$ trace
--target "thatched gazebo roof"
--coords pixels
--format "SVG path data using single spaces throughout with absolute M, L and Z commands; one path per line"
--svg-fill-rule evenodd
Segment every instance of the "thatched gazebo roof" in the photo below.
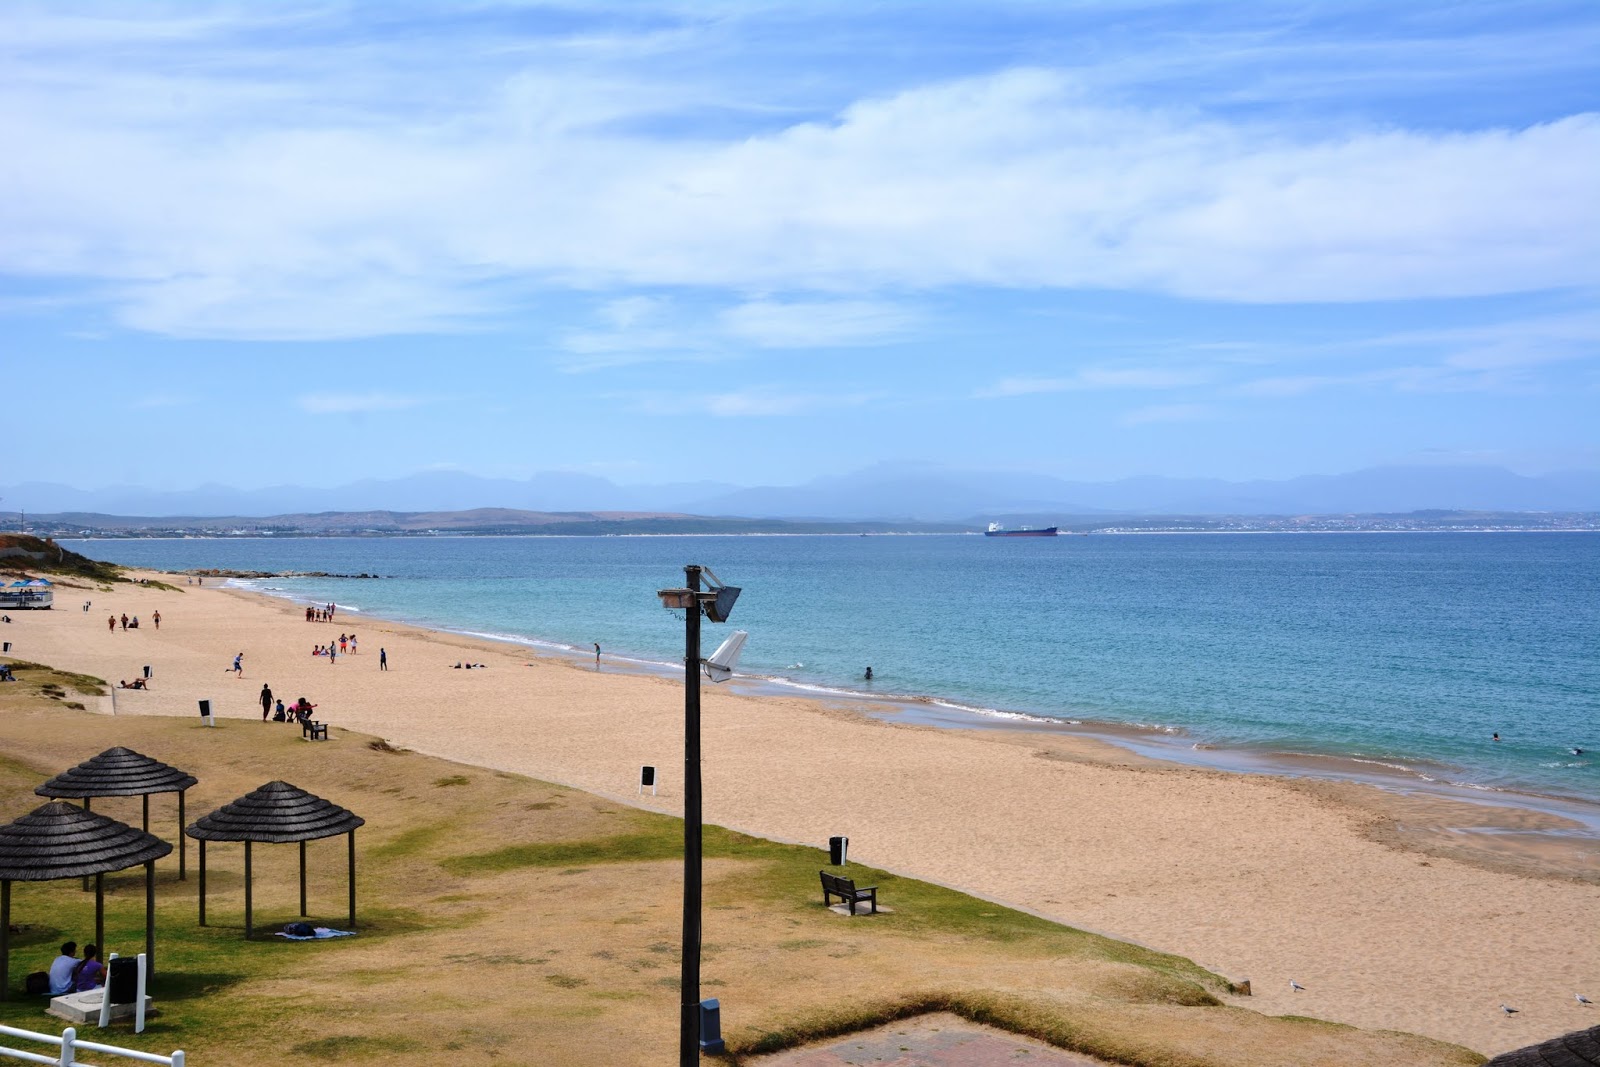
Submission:
M 206 925 L 206 841 L 244 842 L 245 935 L 248 940 L 253 934 L 253 884 L 251 851 L 253 843 L 299 843 L 299 865 L 300 915 L 307 915 L 306 842 L 341 835 L 348 835 L 349 922 L 353 929 L 356 921 L 356 865 L 355 830 L 366 821 L 338 805 L 282 781 L 273 781 L 197 820 L 185 832 L 200 841 L 199 924 Z
M 117 821 L 61 801 L 51 801 L 10 824 L 0 826 L 0 880 L 41 881 L 85 876 L 122 870 L 169 855 L 173 846 L 149 834 Z
M 0 1000 L 6 1000 L 9 990 L 9 941 L 12 881 L 42 881 L 95 876 L 95 943 L 105 946 L 103 874 L 141 865 L 145 867 L 146 954 L 150 972 L 154 974 L 154 861 L 169 854 L 173 846 L 144 831 L 62 801 L 50 801 L 14 822 L 0 827 Z
M 1586 1030 L 1573 1032 L 1541 1043 L 1504 1053 L 1490 1060 L 1484 1067 L 1584 1067 L 1588 1065 L 1600 1065 L 1600 1025 Z
M 67 771 L 52 778 L 34 791 L 39 795 L 54 798 L 75 798 L 147 795 L 157 793 L 182 791 L 197 784 L 198 779 L 180 770 L 124 747 L 116 747 L 107 750 Z
M 363 825 L 365 820 L 339 806 L 283 781 L 273 781 L 199 819 L 186 830 L 187 835 L 201 840 L 282 843 L 316 840 L 350 832 Z

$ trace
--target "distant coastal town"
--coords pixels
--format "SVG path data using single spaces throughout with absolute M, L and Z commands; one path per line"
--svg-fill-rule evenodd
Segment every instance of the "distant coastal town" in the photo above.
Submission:
M 819 535 L 981 534 L 986 522 L 948 523 L 908 521 L 814 521 L 640 513 L 553 513 L 496 509 L 452 512 L 368 512 L 260 517 L 132 517 L 78 514 L 26 516 L 27 533 L 58 538 L 176 538 L 512 536 Z M 1600 532 L 1600 512 L 1498 512 L 1423 510 L 1405 513 L 1291 515 L 1239 515 L 1003 516 L 1006 526 L 1058 527 L 1062 535 L 1186 533 Z M 0 519 L 12 531 L 21 528 L 18 514 Z

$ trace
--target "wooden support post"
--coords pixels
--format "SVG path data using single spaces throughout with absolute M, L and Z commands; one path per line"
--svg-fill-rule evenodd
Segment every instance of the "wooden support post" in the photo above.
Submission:
M 94 877 L 95 887 L 95 920 L 96 942 L 102 953 L 102 959 L 105 951 L 104 934 L 104 912 L 103 873 L 96 873 Z
M 146 969 L 148 974 L 154 974 L 154 930 L 155 896 L 154 882 L 155 876 L 155 861 L 151 860 L 146 862 L 146 932 L 145 943 Z
M 9 999 L 9 939 L 11 900 L 11 881 L 7 879 L 0 882 L 0 1003 Z
M 348 834 L 348 863 L 349 925 L 353 930 L 356 925 L 356 865 L 355 832 L 353 828 Z
M 252 935 L 252 917 L 253 901 L 252 870 L 252 842 L 246 839 L 244 868 L 245 874 L 245 934 L 248 941 Z
M 179 790 L 178 797 L 179 831 L 180 881 L 186 881 L 186 846 L 185 819 L 185 796 L 186 790 Z
M 149 833 L 149 819 L 150 799 L 149 794 L 142 794 L 142 828 L 144 832 Z
M 198 925 L 202 927 L 206 925 L 205 909 L 206 905 L 206 841 L 202 837 L 199 841 L 198 918 Z
M 306 881 L 307 859 L 307 843 L 303 839 L 299 844 L 299 887 L 300 895 L 299 899 L 300 909 L 299 913 L 303 918 L 307 916 L 307 885 Z

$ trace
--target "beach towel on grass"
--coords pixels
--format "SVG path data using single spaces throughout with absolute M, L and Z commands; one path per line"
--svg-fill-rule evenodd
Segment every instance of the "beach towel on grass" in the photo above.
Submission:
M 315 927 L 311 935 L 302 935 L 292 934 L 280 931 L 275 934 L 277 936 L 292 940 L 309 940 L 333 938 L 347 936 L 354 936 L 355 932 L 338 930 L 322 927 Z

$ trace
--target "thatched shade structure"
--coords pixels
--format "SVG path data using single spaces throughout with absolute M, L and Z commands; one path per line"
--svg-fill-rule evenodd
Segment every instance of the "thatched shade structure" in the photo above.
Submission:
M 150 834 L 64 802 L 54 801 L 40 806 L 28 815 L 0 828 L 0 1000 L 5 999 L 9 986 L 9 941 L 12 881 L 45 881 L 94 875 L 96 944 L 105 947 L 103 874 L 144 864 L 146 875 L 146 963 L 154 973 L 154 862 L 172 852 L 172 846 Z
M 1507 1052 L 1490 1060 L 1484 1067 L 1586 1067 L 1600 1064 L 1600 1025 L 1586 1030 L 1573 1032 L 1538 1044 Z
M 196 821 L 185 832 L 199 841 L 199 924 L 205 926 L 206 841 L 243 841 L 245 846 L 245 929 L 247 940 L 252 934 L 253 915 L 252 842 L 299 843 L 300 916 L 306 916 L 306 842 L 347 833 L 348 839 L 349 925 L 356 925 L 355 831 L 365 820 L 339 806 L 282 781 L 272 781 Z
M 34 791 L 38 794 L 53 799 L 63 798 L 82 799 L 86 810 L 90 810 L 92 797 L 141 796 L 143 801 L 143 830 L 149 832 L 150 794 L 178 792 L 178 848 L 180 860 L 179 880 L 186 880 L 186 842 L 183 831 L 185 821 L 185 791 L 199 782 L 194 776 L 125 747 L 114 747 L 45 782 Z

